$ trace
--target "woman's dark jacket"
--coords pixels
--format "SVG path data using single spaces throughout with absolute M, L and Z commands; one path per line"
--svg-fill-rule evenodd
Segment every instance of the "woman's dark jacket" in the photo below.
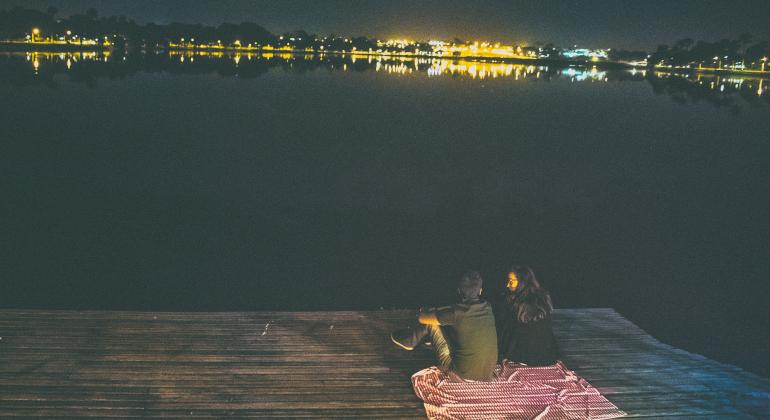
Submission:
M 550 302 L 547 291 L 540 289 L 511 303 L 504 300 L 496 305 L 496 322 L 498 334 L 498 342 L 499 358 L 534 366 L 542 366 L 555 364 L 559 357 L 557 344 L 552 330 Z M 523 313 L 523 320 L 517 315 Z

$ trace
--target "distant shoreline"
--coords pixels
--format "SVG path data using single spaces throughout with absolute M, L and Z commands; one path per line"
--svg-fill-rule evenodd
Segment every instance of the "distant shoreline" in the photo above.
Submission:
M 398 59 L 403 58 L 418 58 L 489 63 L 500 63 L 568 66 L 594 66 L 600 68 L 619 68 L 628 69 L 635 68 L 665 72 L 683 73 L 737 74 L 770 77 L 770 69 L 763 71 L 704 67 L 696 68 L 673 67 L 665 66 L 643 67 L 635 66 L 629 63 L 616 61 L 600 61 L 539 58 L 513 57 L 463 56 L 446 56 L 424 55 L 405 52 L 401 53 L 384 53 L 364 51 L 323 51 L 291 49 L 269 49 L 250 47 L 232 47 L 228 46 L 218 47 L 191 47 L 169 46 L 167 47 L 157 47 L 156 51 L 201 53 L 208 53 L 217 52 L 225 54 L 242 53 L 259 55 L 280 54 L 323 56 L 328 55 L 338 56 L 390 58 Z M 0 52 L 112 52 L 115 47 L 99 44 L 92 45 L 48 43 L 33 43 L 13 41 L 0 41 Z
M 627 63 L 607 61 L 592 62 L 588 60 L 576 60 L 518 57 L 448 56 L 423 55 L 411 53 L 383 53 L 363 51 L 313 51 L 294 49 L 276 49 L 224 47 L 185 47 L 172 46 L 155 48 L 157 51 L 202 53 L 210 53 L 215 52 L 231 54 L 235 53 L 263 55 L 270 54 L 282 54 L 322 56 L 326 55 L 341 56 L 398 58 L 414 58 L 437 59 L 443 60 L 523 64 L 556 65 L 564 66 L 579 65 L 588 65 L 600 67 L 613 67 L 632 68 L 633 66 Z M 91 45 L 47 43 L 27 43 L 11 41 L 0 41 L 0 52 L 76 52 L 87 51 L 92 52 L 113 51 L 114 47 L 102 45 Z
M 719 74 L 738 74 L 758 76 L 766 76 L 770 77 L 770 69 L 763 71 L 759 70 L 743 69 L 745 70 L 737 69 L 715 68 L 708 67 L 690 68 L 682 68 L 663 66 L 656 66 L 652 69 L 659 72 L 682 73 L 696 73 Z
M 5 52 L 71 52 L 92 51 L 96 52 L 103 51 L 111 51 L 113 47 L 100 44 L 88 44 L 70 43 L 66 44 L 54 43 L 32 43 L 13 41 L 0 41 L 0 51 Z
M 322 51 L 293 49 L 294 50 L 253 48 L 243 47 L 188 47 L 170 46 L 161 50 L 183 52 L 210 52 L 233 53 L 274 54 L 310 55 L 321 56 L 326 55 L 360 57 L 381 57 L 399 59 L 399 58 L 430 59 L 492 63 L 528 64 L 539 65 L 555 65 L 567 67 L 577 65 L 584 66 L 588 65 L 606 68 L 610 67 L 627 68 L 633 68 L 631 64 L 626 63 L 607 61 L 592 62 L 588 60 L 571 60 L 560 58 L 501 57 L 478 56 L 447 56 L 425 55 L 406 52 L 400 53 L 387 53 L 363 51 L 342 51 L 326 50 Z

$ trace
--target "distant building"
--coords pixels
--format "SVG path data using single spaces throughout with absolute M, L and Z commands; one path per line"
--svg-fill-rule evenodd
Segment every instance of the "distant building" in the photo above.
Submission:
M 601 49 L 573 48 L 575 49 L 569 49 L 562 51 L 562 55 L 567 58 L 573 59 L 577 59 L 582 58 L 589 59 L 595 61 L 602 59 L 606 60 L 608 58 L 609 50 Z

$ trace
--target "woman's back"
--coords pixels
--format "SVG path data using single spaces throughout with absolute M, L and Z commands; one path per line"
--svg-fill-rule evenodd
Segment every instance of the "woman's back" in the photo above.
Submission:
M 549 293 L 535 284 L 518 293 L 509 293 L 502 302 L 498 304 L 496 309 L 498 334 L 498 345 L 500 358 L 533 366 L 540 366 L 554 364 L 559 358 L 557 345 L 552 328 L 551 316 L 552 306 Z

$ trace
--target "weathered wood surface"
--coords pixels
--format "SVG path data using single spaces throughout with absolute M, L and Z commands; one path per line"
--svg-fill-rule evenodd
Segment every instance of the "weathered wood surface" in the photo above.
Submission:
M 275 417 L 366 418 L 374 417 L 423 418 L 423 406 L 411 391 L 410 374 L 434 363 L 431 351 L 423 348 L 410 352 L 400 350 L 389 341 L 389 331 L 411 319 L 412 311 L 330 312 L 176 313 L 0 310 L 0 417 L 56 417 L 136 418 L 157 417 L 200 418 Z M 660 343 L 610 309 L 562 309 L 555 312 L 555 327 L 566 365 L 588 380 L 631 417 L 656 418 L 763 418 L 770 413 L 770 380 Z

